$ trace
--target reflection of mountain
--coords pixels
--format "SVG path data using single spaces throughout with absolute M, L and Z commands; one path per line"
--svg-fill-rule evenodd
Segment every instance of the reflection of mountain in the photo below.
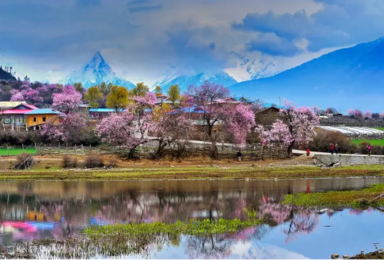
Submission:
M 248 259 L 309 259 L 306 257 L 301 254 L 287 250 L 287 249 L 282 248 L 272 245 L 264 244 L 257 242 L 249 242 L 244 244 L 238 244 L 234 246 L 233 253 L 239 256 L 239 258 Z
M 134 84 L 129 81 L 119 77 L 114 73 L 112 69 L 99 52 L 97 52 L 93 57 L 91 61 L 87 64 L 85 66 L 81 71 L 76 71 L 72 72 L 69 76 L 63 79 L 61 83 L 66 84 L 72 84 L 79 82 L 81 82 L 86 89 L 94 85 L 98 85 L 103 82 L 107 83 L 111 83 L 114 85 L 124 86 L 128 88 L 133 88 Z

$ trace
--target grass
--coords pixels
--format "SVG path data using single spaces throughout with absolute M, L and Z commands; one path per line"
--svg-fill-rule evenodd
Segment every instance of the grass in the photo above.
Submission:
M 377 128 L 373 128 L 379 130 L 384 131 L 384 127 L 375 127 Z
M 360 190 L 344 191 L 334 191 L 326 192 L 308 193 L 310 194 L 302 193 L 286 195 L 282 203 L 291 205 L 307 207 L 316 206 L 331 206 L 335 207 L 342 206 L 365 207 L 371 205 L 383 204 L 384 200 L 382 199 L 375 201 L 374 204 L 368 202 L 384 193 L 384 184 L 379 184 L 371 186 L 373 187 Z
M 365 140 L 359 140 L 355 139 L 351 141 L 353 142 L 353 143 L 358 145 L 362 143 L 363 142 L 367 142 L 374 146 L 384 146 L 384 139 L 380 139 L 368 140 L 369 139 Z
M 0 248 L 0 257 L 5 258 L 83 258 L 109 258 L 119 256 L 136 255 L 140 255 L 144 258 L 149 258 L 151 251 L 156 250 L 156 246 L 158 251 L 165 245 L 170 245 L 178 246 L 181 242 L 182 235 L 188 235 L 188 240 L 200 241 L 208 246 L 214 247 L 215 236 L 219 236 L 220 239 L 233 236 L 236 232 L 241 231 L 247 228 L 252 228 L 262 223 L 262 220 L 256 217 L 256 211 L 245 211 L 247 217 L 245 220 L 235 219 L 229 220 L 225 219 L 213 220 L 208 219 L 198 220 L 191 220 L 185 223 L 180 221 L 175 223 L 167 224 L 158 222 L 150 223 L 136 223 L 109 225 L 90 228 L 85 229 L 83 233 L 76 237 L 66 239 L 62 241 L 50 240 L 38 240 L 30 242 L 14 244 L 10 247 Z
M 99 226 L 95 228 L 87 228 L 84 232 L 87 237 L 91 239 L 96 239 L 103 237 L 108 240 L 112 239 L 119 236 L 122 236 L 126 238 L 134 238 L 141 236 L 153 236 L 161 234 L 168 236 L 190 235 L 195 236 L 204 236 L 217 234 L 232 233 L 261 223 L 262 221 L 256 218 L 256 211 L 246 211 L 248 218 L 247 220 L 234 219 L 232 220 L 220 219 L 216 221 L 212 221 L 208 219 L 200 220 L 192 220 L 186 223 L 179 221 L 172 224 L 167 224 L 158 222 L 150 223 L 143 223 L 121 224 Z
M 103 180 L 135 180 L 188 179 L 290 179 L 336 177 L 357 177 L 384 176 L 384 165 L 363 165 L 361 166 L 350 166 L 346 167 L 322 169 L 318 167 L 309 166 L 261 167 L 240 166 L 228 167 L 178 167 L 156 168 L 130 168 L 126 169 L 122 168 L 110 169 L 72 169 L 74 170 L 60 169 L 14 170 L 0 171 L 0 180 L 84 180 L 88 181 Z
M 30 148 L 26 149 L 22 149 L 14 148 L 16 149 L 10 148 L 8 154 L 8 149 L 4 148 L 0 148 L 0 156 L 6 156 L 8 155 L 13 156 L 22 154 L 23 152 L 31 154 L 35 154 L 36 153 L 36 149 Z

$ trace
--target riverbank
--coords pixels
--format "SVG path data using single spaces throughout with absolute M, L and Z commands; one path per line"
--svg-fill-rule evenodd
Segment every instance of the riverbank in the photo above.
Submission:
M 166 180 L 189 179 L 292 179 L 315 178 L 336 178 L 359 177 L 375 177 L 384 176 L 384 165 L 371 165 L 353 166 L 334 168 L 322 168 L 311 166 L 286 166 L 266 165 L 262 166 L 241 164 L 237 165 L 226 166 L 211 164 L 211 166 L 180 166 L 174 165 L 163 167 L 148 167 L 100 169 L 61 169 L 57 168 L 24 170 L 6 170 L 0 171 L 0 180 L 64 180 L 68 181 L 73 180 L 84 180 L 88 181 L 101 180 Z
M 346 207 L 350 206 L 357 207 L 361 207 L 365 208 L 369 206 L 373 206 L 373 207 L 382 205 L 384 202 L 384 196 L 380 197 L 380 195 L 384 194 L 384 184 L 378 184 L 371 187 L 360 190 L 342 191 L 319 192 L 313 193 L 302 193 L 292 194 L 286 195 L 282 203 L 295 206 L 310 207 L 320 206 L 325 207 Z

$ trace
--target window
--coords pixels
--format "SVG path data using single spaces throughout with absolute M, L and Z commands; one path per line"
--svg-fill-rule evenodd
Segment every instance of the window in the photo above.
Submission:
M 33 120 L 35 122 L 37 122 L 36 117 L 34 117 Z
M 46 117 L 43 117 L 43 122 L 46 122 Z

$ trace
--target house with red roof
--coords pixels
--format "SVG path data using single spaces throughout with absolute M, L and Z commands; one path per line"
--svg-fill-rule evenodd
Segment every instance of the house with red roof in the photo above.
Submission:
M 9 108 L 2 111 L 0 111 L 1 123 L 2 123 L 4 127 L 9 126 L 13 127 L 17 126 L 18 127 L 22 126 L 26 126 L 26 119 L 25 115 L 26 113 L 34 110 L 38 108 L 34 106 L 26 103 L 22 103 L 12 108 Z

